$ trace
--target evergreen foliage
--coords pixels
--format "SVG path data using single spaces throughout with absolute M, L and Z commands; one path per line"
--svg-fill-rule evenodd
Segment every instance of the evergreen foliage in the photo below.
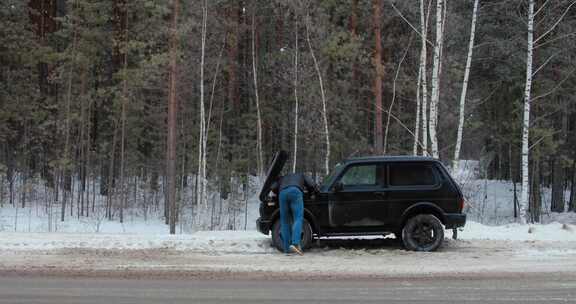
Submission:
M 122 103 L 126 101 L 125 172 L 127 181 L 136 180 L 160 192 L 165 169 L 169 45 L 170 1 L 130 0 L 2 0 L 0 4 L 0 175 L 7 184 L 38 177 L 56 191 L 69 192 L 71 187 L 85 187 L 90 180 L 99 180 L 99 192 L 110 197 L 109 209 L 118 208 L 118 195 L 125 187 L 118 185 L 120 173 L 120 135 Z M 305 41 L 304 17 L 309 13 L 313 21 L 310 33 L 325 83 L 333 165 L 346 157 L 374 154 L 373 31 L 371 27 L 372 2 L 362 1 L 327 0 L 315 1 L 209 1 L 205 71 L 206 109 L 208 116 L 208 177 L 211 190 L 231 191 L 230 179 L 247 181 L 246 176 L 257 174 L 257 136 L 250 34 L 252 10 L 256 10 L 256 50 L 265 165 L 276 150 L 293 151 L 295 22 L 298 21 L 299 41 L 298 91 L 300 104 L 297 169 L 322 178 L 325 150 L 321 95 L 314 65 Z M 489 178 L 519 180 L 522 95 L 525 69 L 526 27 L 524 21 L 527 9 L 524 1 L 481 1 L 474 59 L 471 69 L 461 158 L 488 159 Z M 542 185 L 560 184 L 568 190 L 573 180 L 576 143 L 575 48 L 576 8 L 571 9 L 554 29 L 537 42 L 534 61 L 535 72 L 531 141 L 535 173 Z M 395 94 L 387 145 L 389 154 L 412 154 L 414 120 L 416 116 L 416 87 L 420 54 L 419 35 L 407 22 L 419 29 L 419 1 L 383 1 L 382 38 L 384 74 L 383 85 L 384 122 Z M 178 187 L 196 187 L 192 178 L 197 172 L 200 44 L 202 15 L 200 0 L 182 2 L 178 32 L 179 36 L 178 123 Z M 465 62 L 473 1 L 450 1 L 448 6 L 441 78 L 439 133 L 440 158 L 449 163 L 454 148 L 458 115 L 458 102 Z M 539 36 L 554 26 L 570 2 L 550 0 L 537 17 Z M 12 195 L 1 192 L 0 200 L 14 203 Z M 429 37 L 433 34 L 434 13 L 430 16 Z M 350 23 L 353 9 L 358 18 L 355 24 Z M 406 51 L 406 60 L 398 65 Z M 399 73 L 394 87 L 394 74 Z

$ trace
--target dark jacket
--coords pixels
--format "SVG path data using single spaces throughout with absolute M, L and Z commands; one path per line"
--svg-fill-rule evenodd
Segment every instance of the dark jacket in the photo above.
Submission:
M 275 182 L 272 184 L 271 189 L 276 193 L 277 193 L 289 187 L 294 186 L 299 188 L 303 193 L 306 189 L 309 193 L 318 192 L 316 183 L 311 179 L 307 176 L 301 173 L 292 173 L 281 177 Z

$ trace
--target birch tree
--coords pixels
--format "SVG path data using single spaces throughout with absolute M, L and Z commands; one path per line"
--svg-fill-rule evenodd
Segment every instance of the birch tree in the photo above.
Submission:
M 420 5 L 421 41 L 421 53 L 420 58 L 421 80 L 422 90 L 421 94 L 422 98 L 421 106 L 422 138 L 422 143 L 423 147 L 422 151 L 422 155 L 427 156 L 428 154 L 428 107 L 428 100 L 427 69 L 427 47 L 428 39 L 427 41 L 428 24 L 430 9 L 430 5 L 426 14 L 425 12 L 424 0 L 420 0 Z M 415 145 L 417 142 L 415 140 Z
M 463 127 L 464 123 L 465 105 L 466 96 L 471 64 L 474 46 L 475 31 L 477 19 L 479 0 L 475 0 L 474 3 L 472 19 L 470 34 L 467 57 L 462 88 L 460 99 L 459 116 L 459 121 L 458 125 L 457 138 L 454 155 L 453 166 L 452 168 L 453 172 L 457 172 L 462 141 Z
M 420 64 L 418 71 L 417 81 L 416 102 L 416 115 L 414 133 L 413 156 L 419 155 L 418 154 L 419 130 L 420 126 L 421 102 L 421 95 L 420 91 L 421 91 L 422 69 L 422 67 Z
M 252 57 L 253 78 L 254 82 L 254 87 L 255 99 L 257 115 L 257 165 L 258 176 L 263 179 L 263 163 L 262 140 L 262 122 L 260 106 L 258 90 L 257 72 L 256 63 L 255 37 L 255 36 L 255 6 L 252 16 L 251 35 Z
M 205 56 L 205 52 L 207 25 L 207 1 L 204 0 L 202 6 L 202 19 L 201 42 L 201 53 L 200 76 L 200 101 L 199 110 L 200 114 L 199 131 L 198 165 L 197 176 L 197 189 L 196 220 L 197 226 L 201 228 L 203 224 L 202 211 L 207 209 L 207 185 L 206 162 L 207 133 L 206 126 L 204 95 L 204 76 Z
M 534 74 L 533 69 L 533 56 L 535 39 L 534 38 L 534 32 L 535 0 L 528 0 L 527 33 L 526 73 L 525 83 L 524 98 L 523 115 L 521 141 L 522 142 L 521 153 L 521 192 L 519 204 L 519 218 L 522 223 L 526 223 L 529 217 L 528 211 L 529 201 L 529 167 L 530 163 L 529 154 L 530 149 L 529 144 L 530 115 L 532 98 L 531 96 L 532 82 Z M 550 32 L 549 31 L 543 35 L 543 36 Z M 558 22 L 562 19 L 560 18 Z
M 412 40 L 412 36 L 410 36 L 409 42 L 407 47 L 398 65 L 393 82 L 393 93 L 391 102 L 387 112 L 387 118 L 385 130 L 384 135 L 383 150 L 383 154 L 386 154 L 388 141 L 388 137 L 391 118 L 393 106 L 394 106 L 396 98 L 396 85 L 397 81 L 400 71 L 402 65 L 411 46 Z M 415 136 L 415 141 L 417 144 L 417 137 Z
M 530 121 L 531 99 L 531 92 L 533 72 L 534 32 L 534 12 L 535 0 L 528 0 L 529 8 L 528 6 L 527 43 L 526 68 L 526 76 L 524 96 L 523 119 L 521 141 L 522 141 L 521 154 L 521 192 L 519 204 L 519 218 L 522 223 L 526 223 L 528 216 L 529 194 L 529 135 Z
M 437 131 L 438 106 L 440 93 L 440 71 L 443 34 L 443 12 L 444 0 L 437 0 L 436 9 L 436 39 L 434 47 L 433 69 L 432 74 L 432 94 L 430 104 L 429 131 L 432 155 L 435 159 L 439 157 Z
M 310 53 L 313 59 L 314 64 L 319 81 L 321 94 L 322 106 L 322 113 L 323 119 L 325 140 L 326 150 L 324 164 L 325 174 L 328 175 L 330 170 L 329 166 L 330 154 L 330 138 L 328 124 L 327 109 L 327 105 L 324 88 L 322 74 L 320 70 L 318 62 L 311 44 L 310 34 L 309 26 L 310 28 L 310 17 L 307 12 L 306 25 L 306 38 Z

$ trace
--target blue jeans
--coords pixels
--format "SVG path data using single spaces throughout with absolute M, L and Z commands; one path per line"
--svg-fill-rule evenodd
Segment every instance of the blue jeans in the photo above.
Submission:
M 289 252 L 289 246 L 291 245 L 300 246 L 303 218 L 303 192 L 297 187 L 289 187 L 282 190 L 279 195 L 280 205 L 281 233 L 281 237 L 283 244 L 284 251 Z

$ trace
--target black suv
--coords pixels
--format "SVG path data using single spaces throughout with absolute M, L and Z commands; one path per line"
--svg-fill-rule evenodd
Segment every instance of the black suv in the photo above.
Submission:
M 444 229 L 454 229 L 465 225 L 466 215 L 462 213 L 464 201 L 461 191 L 444 166 L 436 159 L 425 157 L 399 156 L 380 156 L 378 157 L 363 157 L 349 159 L 338 165 L 319 188 L 319 193 L 305 193 L 302 247 L 309 248 L 314 238 L 330 236 L 379 235 L 395 234 L 396 238 L 401 239 L 406 249 L 418 251 L 434 251 L 441 245 L 444 238 Z M 278 177 L 289 156 L 285 151 L 276 152 L 260 195 L 260 217 L 257 221 L 257 230 L 268 236 L 271 231 L 274 246 L 281 250 L 279 212 L 277 196 L 270 195 L 270 186 Z

